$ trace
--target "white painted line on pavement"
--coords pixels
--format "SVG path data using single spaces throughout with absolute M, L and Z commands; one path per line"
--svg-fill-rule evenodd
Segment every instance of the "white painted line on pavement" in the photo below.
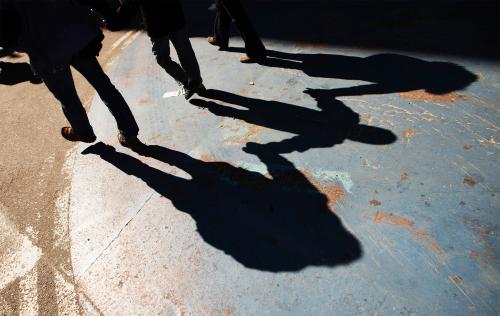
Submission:
M 17 230 L 15 224 L 10 221 L 1 207 L 0 208 L 0 290 L 4 288 L 10 283 L 19 277 L 21 277 L 34 268 L 42 253 L 41 249 L 33 245 L 31 241 Z
M 140 34 L 140 31 L 135 31 L 134 34 L 133 33 L 127 41 L 125 41 L 125 42 L 122 49 L 124 49 L 130 45 Z
M 112 44 L 110 51 L 111 53 L 114 50 L 123 42 L 130 36 L 133 34 L 133 31 L 130 31 L 126 33 Z

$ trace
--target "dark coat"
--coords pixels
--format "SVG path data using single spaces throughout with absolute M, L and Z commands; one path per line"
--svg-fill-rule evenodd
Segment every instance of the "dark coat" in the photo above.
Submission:
M 69 65 L 76 54 L 83 51 L 87 53 L 97 53 L 100 48 L 100 41 L 103 37 L 102 32 L 89 15 L 89 11 L 73 0 L 39 0 L 35 1 L 15 0 L 0 0 L 4 6 L 15 11 L 19 16 L 23 25 L 23 30 L 20 35 L 19 42 L 20 49 L 24 51 L 29 55 L 31 64 L 34 70 L 41 74 Z
M 182 6 L 179 0 L 124 0 L 119 12 L 120 17 L 125 18 L 129 18 L 135 14 L 140 8 L 147 29 L 148 35 L 153 38 L 164 37 L 184 27 L 186 23 Z
M 18 42 L 19 35 L 23 29 L 23 27 L 20 18 L 15 11 L 4 6 L 2 6 L 0 1 L 0 46 L 4 49 L 13 49 L 17 46 Z

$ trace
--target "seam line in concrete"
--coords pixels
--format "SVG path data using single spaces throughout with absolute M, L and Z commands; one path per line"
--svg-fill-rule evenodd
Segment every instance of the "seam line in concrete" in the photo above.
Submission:
M 122 232 L 130 223 L 140 212 L 150 200 L 156 192 L 152 192 L 150 195 L 138 209 L 135 213 L 126 223 L 112 239 L 108 244 L 101 252 L 88 266 L 78 277 L 80 280 L 82 276 L 86 274 L 86 272 L 90 270 L 91 268 L 95 263 L 106 251 L 112 244 L 118 238 Z

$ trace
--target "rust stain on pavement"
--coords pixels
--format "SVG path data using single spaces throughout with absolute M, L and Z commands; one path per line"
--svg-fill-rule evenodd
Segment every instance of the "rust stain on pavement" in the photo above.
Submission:
M 407 140 L 408 140 L 415 136 L 416 133 L 414 129 L 412 128 L 407 128 L 409 129 L 405 129 L 402 133 L 402 137 Z
M 382 211 L 377 211 L 374 218 L 374 222 L 378 224 L 382 222 L 398 226 L 409 227 L 413 227 L 415 226 L 415 222 L 400 216 L 389 213 Z
M 456 275 L 451 278 L 452 282 L 456 284 L 460 284 L 462 282 L 462 278 L 460 276 Z
M 142 106 L 146 106 L 151 105 L 155 103 L 155 100 L 148 98 L 143 98 L 139 100 L 138 105 L 142 107 Z
M 465 179 L 464 177 L 463 184 L 465 185 L 473 187 L 474 186 L 478 183 L 476 180 L 470 177 L 466 177 Z
M 429 244 L 428 247 L 430 250 L 439 255 L 445 255 L 446 253 L 446 251 L 438 244 L 439 243 L 433 242 Z
M 436 94 L 429 93 L 424 90 L 414 90 L 416 91 L 403 92 L 399 94 L 401 98 L 408 100 L 425 102 L 438 103 L 446 103 L 455 102 L 461 99 L 465 99 L 465 96 L 456 93 Z
M 233 144 L 244 145 L 249 142 L 254 141 L 259 141 L 258 134 L 268 129 L 267 128 L 247 123 L 242 121 L 240 127 L 235 127 L 228 125 L 224 124 L 223 127 L 229 129 L 233 135 L 225 138 L 225 142 Z M 240 136 L 237 134 L 241 132 Z
M 308 172 L 307 171 L 303 171 L 304 176 L 321 192 L 327 196 L 328 202 L 328 207 L 334 212 L 338 203 L 343 201 L 347 196 L 347 194 L 343 187 L 339 183 L 323 182 L 321 181 Z
M 325 194 L 327 196 L 328 200 L 328 206 L 332 209 L 330 210 L 335 211 L 335 208 L 338 203 L 339 202 L 345 199 L 347 194 L 346 193 L 340 185 L 323 185 L 319 184 L 319 190 Z
M 493 253 L 496 248 L 497 234 L 495 233 L 494 226 L 490 224 L 481 223 L 479 220 L 473 219 L 465 219 L 463 223 L 472 228 L 475 238 L 473 241 L 476 246 L 482 249 L 476 250 L 472 250 L 469 255 L 469 258 L 473 259 L 477 259 L 483 263 L 496 263 L 496 255 Z
M 447 254 L 446 250 L 441 247 L 437 241 L 435 236 L 429 232 L 422 230 L 417 229 L 416 223 L 413 221 L 404 217 L 381 211 L 377 211 L 374 217 L 374 222 L 377 224 L 384 223 L 403 228 L 407 229 L 411 233 L 413 238 L 418 242 L 423 244 L 429 251 L 433 253 L 440 262 L 444 262 L 444 259 Z

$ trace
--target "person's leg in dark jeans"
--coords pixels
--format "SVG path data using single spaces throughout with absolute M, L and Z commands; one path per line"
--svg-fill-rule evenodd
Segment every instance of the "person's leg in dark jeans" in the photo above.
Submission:
M 226 10 L 222 5 L 220 0 L 216 0 L 216 4 L 217 10 L 214 25 L 214 33 L 213 37 L 209 37 L 208 41 L 213 45 L 219 46 L 222 50 L 228 48 L 229 44 L 230 28 L 231 18 Z
M 199 90 L 203 88 L 199 65 L 196 56 L 189 39 L 186 26 L 174 32 L 168 36 L 157 38 L 151 38 L 153 45 L 152 49 L 159 65 L 184 88 L 184 95 L 187 100 L 195 93 L 199 92 Z M 180 65 L 171 59 L 169 42 L 171 41 L 177 53 L 179 59 Z
M 134 139 L 138 135 L 139 129 L 134 117 L 128 105 L 121 94 L 111 82 L 108 76 L 106 75 L 95 57 L 91 57 L 77 56 L 72 61 L 72 66 L 83 75 L 86 79 L 94 88 L 115 119 L 120 132 L 126 139 Z
M 266 51 L 265 47 L 257 34 L 243 8 L 239 0 L 219 0 L 219 4 L 224 8 L 227 13 L 234 22 L 243 39 L 245 43 L 245 47 L 247 56 L 251 58 L 261 58 L 266 56 Z
M 180 63 L 182 67 L 185 71 L 187 76 L 187 81 L 188 87 L 190 87 L 201 84 L 202 80 L 199 65 L 196 56 L 189 39 L 186 26 L 175 32 L 170 35 L 170 39 L 177 53 Z
M 178 82 L 179 85 L 183 85 L 187 84 L 187 75 L 184 69 L 177 63 L 171 59 L 170 52 L 170 37 L 165 36 L 158 38 L 151 38 L 152 46 L 152 51 L 156 58 L 157 62 L 174 80 Z
M 81 140 L 91 142 L 95 140 L 95 135 L 89 121 L 85 110 L 78 96 L 69 65 L 56 72 L 42 75 L 43 80 L 47 87 L 58 101 L 60 102 L 64 114 L 77 137 Z

